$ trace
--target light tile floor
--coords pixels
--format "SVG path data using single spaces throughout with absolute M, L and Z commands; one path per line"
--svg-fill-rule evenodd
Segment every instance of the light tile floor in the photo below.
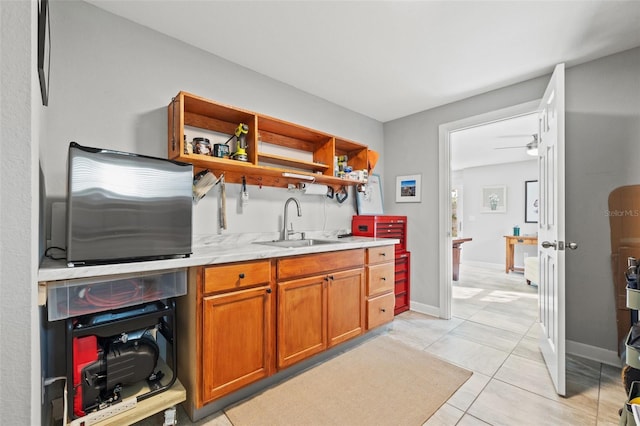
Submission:
M 528 425 L 618 425 L 618 412 L 626 398 L 618 368 L 573 356 L 567 358 L 567 397 L 560 397 L 556 394 L 538 348 L 537 301 L 537 287 L 527 285 L 523 276 L 517 273 L 506 274 L 502 271 L 468 266 L 461 264 L 460 281 L 453 283 L 452 320 L 444 320 L 413 312 L 406 312 L 396 317 L 389 330 L 389 335 L 405 343 L 429 352 L 450 362 L 473 371 L 473 375 L 423 426 Z M 178 413 L 179 424 L 193 424 L 204 426 L 231 426 L 229 419 L 221 412 L 192 423 L 180 407 Z M 157 415 L 139 425 L 162 425 L 161 416 Z
M 537 300 L 537 287 L 528 285 L 521 274 L 461 265 L 460 280 L 453 285 L 452 313 L 454 317 L 450 322 L 455 325 L 434 341 L 433 329 L 443 330 L 441 325 L 431 326 L 444 321 L 414 313 L 398 316 L 395 322 L 404 326 L 393 328 L 390 334 L 405 342 L 417 345 L 424 344 L 423 349 L 463 367 L 472 370 L 474 374 L 443 407 L 426 422 L 425 426 L 451 425 L 618 425 L 618 412 L 626 398 L 620 377 L 621 369 L 571 355 L 567 356 L 567 397 L 557 396 L 538 347 Z M 416 330 L 407 335 L 402 330 L 408 327 L 429 329 L 421 343 Z

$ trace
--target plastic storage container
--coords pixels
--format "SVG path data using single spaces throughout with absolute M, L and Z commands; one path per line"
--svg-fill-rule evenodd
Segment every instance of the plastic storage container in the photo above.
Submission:
M 185 267 L 156 273 L 140 273 L 121 275 L 114 277 L 105 277 L 69 280 L 47 283 L 48 320 L 53 321 L 98 312 L 112 310 L 158 300 L 185 295 L 187 287 L 187 275 Z

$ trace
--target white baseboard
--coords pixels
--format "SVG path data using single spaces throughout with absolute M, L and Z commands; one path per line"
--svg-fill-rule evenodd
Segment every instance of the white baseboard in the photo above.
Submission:
M 616 351 L 607 350 L 602 348 L 596 347 L 573 341 L 567 339 L 566 344 L 566 352 L 569 354 L 576 355 L 588 359 L 616 367 L 622 367 L 622 362 Z
M 440 312 L 440 308 L 433 306 L 421 303 L 411 300 L 410 303 L 410 310 L 416 312 L 436 317 L 441 318 Z

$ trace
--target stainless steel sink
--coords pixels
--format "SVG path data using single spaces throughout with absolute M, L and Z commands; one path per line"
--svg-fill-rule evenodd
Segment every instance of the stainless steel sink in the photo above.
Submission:
M 296 248 L 313 246 L 317 245 L 321 245 L 341 243 L 341 241 L 332 240 L 312 239 L 303 239 L 299 240 L 278 240 L 266 241 L 254 242 L 254 244 L 259 244 L 279 247 L 286 248 Z

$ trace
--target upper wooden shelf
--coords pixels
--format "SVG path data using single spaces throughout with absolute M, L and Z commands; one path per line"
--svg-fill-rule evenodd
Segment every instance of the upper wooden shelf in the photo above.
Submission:
M 284 176 L 284 173 L 306 176 L 310 180 L 337 188 L 343 186 L 359 184 L 360 181 L 337 176 L 335 156 L 348 156 L 348 164 L 354 170 L 368 170 L 368 147 L 363 144 L 339 138 L 335 136 L 282 120 L 223 104 L 184 92 L 179 92 L 168 106 L 168 158 L 191 163 L 198 168 L 208 169 L 217 174 L 225 173 L 225 180 L 229 182 L 241 182 L 243 177 L 248 184 L 283 187 L 287 187 L 291 183 L 297 183 L 306 179 Z M 188 153 L 185 144 L 185 138 L 192 141 L 193 135 L 185 134 L 185 126 L 190 133 L 193 127 L 199 132 L 197 136 L 208 135 L 226 140 L 232 137 L 239 123 L 247 124 L 250 128 L 246 136 L 247 150 L 247 161 Z

